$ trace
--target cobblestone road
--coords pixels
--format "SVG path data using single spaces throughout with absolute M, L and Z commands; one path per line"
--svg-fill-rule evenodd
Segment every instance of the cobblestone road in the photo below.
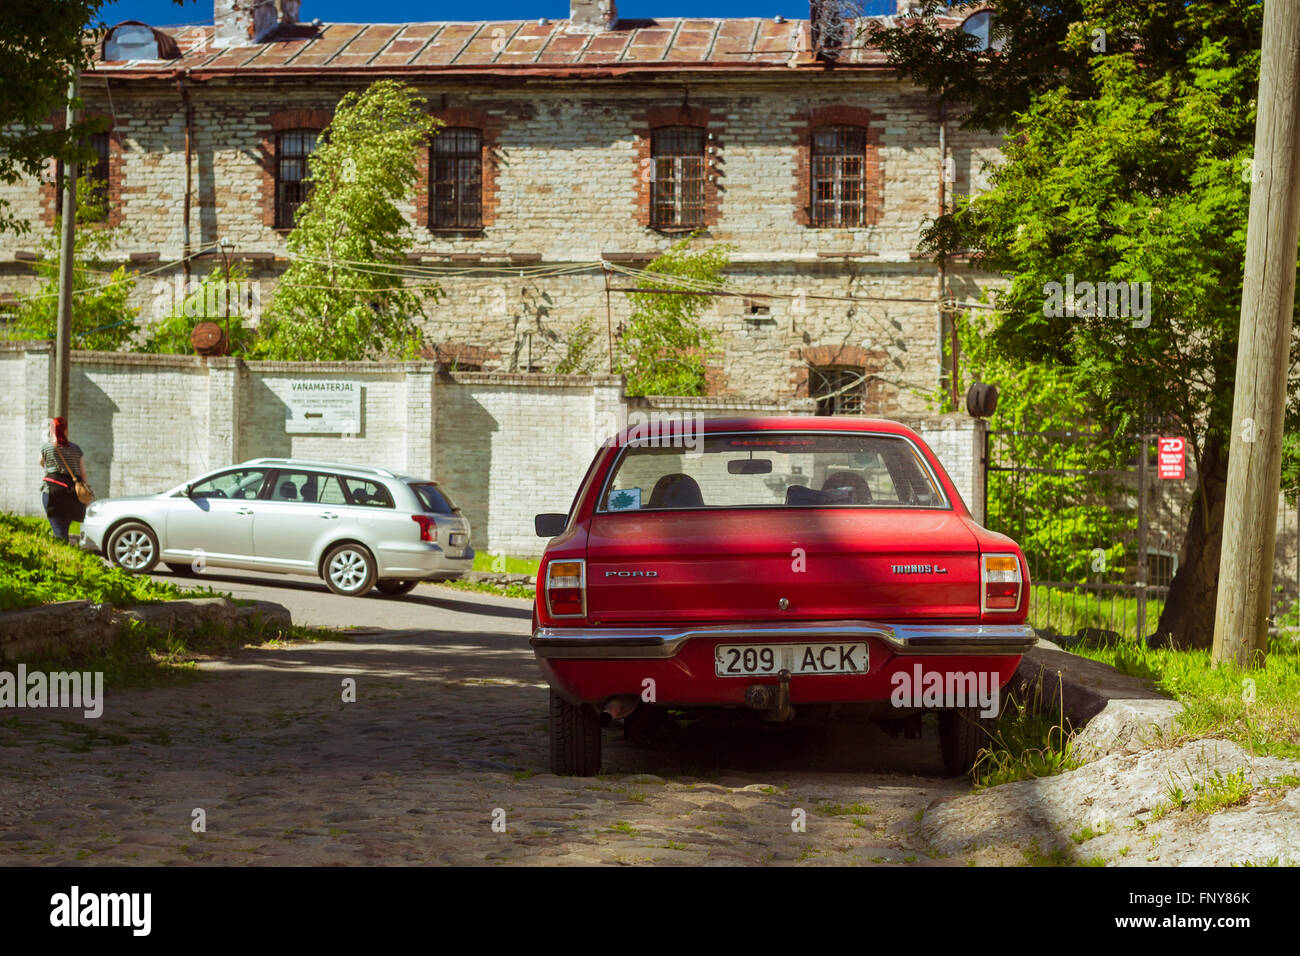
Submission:
M 890 738 L 874 726 L 836 724 L 769 731 L 689 728 L 650 748 L 628 745 L 617 726 L 605 730 L 605 772 L 597 778 L 561 778 L 547 773 L 546 691 L 526 642 L 530 611 L 526 602 L 426 585 L 404 598 L 343 599 L 304 579 L 251 576 L 214 578 L 219 590 L 286 603 L 299 623 L 370 628 L 342 641 L 261 649 L 202 665 L 205 679 L 179 688 L 107 691 L 103 717 L 93 721 L 69 711 L 7 711 L 0 718 L 0 864 L 501 864 L 802 864 L 963 865 L 966 860 L 930 857 L 916 832 L 916 814 L 936 799 L 970 791 L 967 782 L 943 777 L 932 729 L 923 741 Z M 343 678 L 356 680 L 356 702 L 343 702 Z M 193 829 L 197 809 L 205 818 L 206 832 Z M 801 810 L 807 829 L 795 831 Z

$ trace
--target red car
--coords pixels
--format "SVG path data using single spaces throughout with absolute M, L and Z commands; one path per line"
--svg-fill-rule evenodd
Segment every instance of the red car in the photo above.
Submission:
M 643 721 L 672 709 L 729 708 L 769 722 L 845 710 L 917 730 L 922 712 L 938 710 L 943 761 L 950 774 L 969 771 L 997 714 L 997 697 L 1036 635 L 1026 624 L 1030 585 L 1025 558 L 1013 540 L 977 525 L 936 457 L 915 432 L 895 421 L 804 417 L 671 422 L 628 429 L 599 449 L 567 514 L 536 515 L 536 532 L 551 539 L 541 560 L 531 642 L 550 688 L 551 767 L 557 774 L 594 775 L 601 768 L 601 723 Z

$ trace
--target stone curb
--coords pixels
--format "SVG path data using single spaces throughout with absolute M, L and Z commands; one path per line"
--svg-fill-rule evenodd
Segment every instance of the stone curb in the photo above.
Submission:
M 1069 727 L 1077 732 L 1074 742 L 1075 753 L 1087 761 L 1113 753 L 1131 753 L 1145 749 L 1173 733 L 1178 715 L 1185 709 L 1183 705 L 1153 689 L 1150 681 L 1122 674 L 1108 665 L 1066 652 L 1044 641 L 1023 656 L 1008 688 L 1022 700 L 1037 701 L 1039 711 L 1052 717 L 1063 712 Z
M 87 653 L 109 646 L 117 639 L 128 622 L 135 621 L 164 630 L 191 630 L 210 623 L 227 625 L 256 619 L 286 626 L 292 623 L 290 611 L 282 605 L 266 600 L 240 607 L 224 596 L 180 600 L 120 609 L 86 600 L 62 602 L 0 613 L 0 660 L 16 661 L 60 652 Z
M 531 574 L 469 571 L 462 574 L 462 579 L 474 582 L 502 585 L 515 584 L 526 586 L 536 586 L 536 576 Z

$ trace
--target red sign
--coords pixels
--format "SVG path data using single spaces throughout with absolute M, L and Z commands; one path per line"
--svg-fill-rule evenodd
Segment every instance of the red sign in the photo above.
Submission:
M 1158 477 L 1162 479 L 1185 479 L 1185 439 L 1178 437 L 1158 438 Z

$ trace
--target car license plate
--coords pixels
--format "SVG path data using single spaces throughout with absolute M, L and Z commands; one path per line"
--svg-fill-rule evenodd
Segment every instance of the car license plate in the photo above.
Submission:
M 462 533 L 454 533 L 454 532 L 449 535 L 449 544 L 454 547 L 463 546 L 465 542 L 465 535 Z
M 775 675 L 785 668 L 793 675 L 867 673 L 869 662 L 868 647 L 865 642 L 837 643 L 824 643 L 719 645 L 715 649 L 715 675 L 722 677 L 730 677 Z

